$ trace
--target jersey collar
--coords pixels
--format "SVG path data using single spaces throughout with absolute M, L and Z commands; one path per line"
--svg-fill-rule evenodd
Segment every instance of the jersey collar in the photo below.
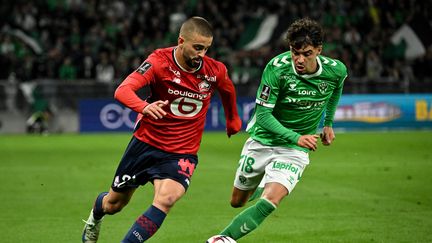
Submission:
M 177 47 L 174 48 L 172 53 L 175 64 L 183 71 L 189 73 L 194 73 L 200 70 L 203 64 L 203 59 L 200 63 L 199 67 L 192 71 L 189 71 L 182 67 L 177 60 L 175 54 Z

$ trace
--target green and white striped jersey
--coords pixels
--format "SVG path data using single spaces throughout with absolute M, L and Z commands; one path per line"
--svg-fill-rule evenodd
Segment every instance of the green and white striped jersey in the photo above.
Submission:
M 311 134 L 315 134 L 319 125 L 320 121 L 325 111 L 324 126 L 332 126 L 334 116 L 342 91 L 344 81 L 347 76 L 347 70 L 345 65 L 341 61 L 322 56 L 317 56 L 317 60 L 319 67 L 316 73 L 300 75 L 296 71 L 291 56 L 291 52 L 288 51 L 273 58 L 266 66 L 262 75 L 262 79 L 257 92 L 256 103 L 254 114 L 249 122 L 246 130 L 252 138 L 267 145 L 293 147 L 305 151 L 309 150 L 296 145 L 298 138 L 302 135 Z

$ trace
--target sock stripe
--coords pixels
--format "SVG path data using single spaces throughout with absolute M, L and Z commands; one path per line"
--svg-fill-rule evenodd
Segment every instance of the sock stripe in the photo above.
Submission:
M 145 229 L 145 230 L 149 235 L 149 239 L 158 229 L 159 228 L 157 224 L 156 224 L 151 220 L 145 216 L 143 215 L 141 215 L 136 221 L 141 227 Z

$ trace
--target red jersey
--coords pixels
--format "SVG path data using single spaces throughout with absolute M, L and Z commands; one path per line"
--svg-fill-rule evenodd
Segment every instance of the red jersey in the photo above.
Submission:
M 161 119 L 154 120 L 149 116 L 138 116 L 138 128 L 133 135 L 140 140 L 167 152 L 179 153 L 196 154 L 199 148 L 205 123 L 206 116 L 212 96 L 217 89 L 220 93 L 226 116 L 228 126 L 230 126 L 228 120 L 240 120 L 237 111 L 235 89 L 228 75 L 224 64 L 206 56 L 205 55 L 200 67 L 194 72 L 187 72 L 178 65 L 174 57 L 175 47 L 155 50 L 137 70 L 132 73 L 120 84 L 115 93 L 115 98 L 128 107 L 141 114 L 146 105 L 159 100 L 168 100 L 168 105 L 163 107 L 167 115 Z M 136 95 L 136 91 L 145 86 L 150 86 L 151 94 L 145 102 Z

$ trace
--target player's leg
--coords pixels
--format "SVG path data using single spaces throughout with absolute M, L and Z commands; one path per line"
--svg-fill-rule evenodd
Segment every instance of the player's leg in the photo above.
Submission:
M 129 201 L 138 185 L 135 182 L 135 175 L 143 169 L 140 166 L 142 160 L 141 156 L 146 151 L 147 145 L 141 142 L 133 136 L 118 166 L 109 192 L 100 193 L 96 199 L 89 217 L 84 228 L 82 236 L 82 242 L 87 243 L 93 243 L 97 242 L 100 230 L 102 219 L 105 214 L 114 214 L 120 211 Z
M 257 188 L 264 174 L 266 164 L 269 162 L 268 158 L 261 156 L 262 152 L 263 146 L 259 143 L 250 138 L 244 144 L 240 157 L 239 164 L 237 169 L 234 181 L 234 186 L 232 191 L 231 202 L 231 206 L 236 208 L 244 206 L 248 201 L 252 194 L 253 195 Z
M 143 242 L 152 237 L 161 226 L 166 216 L 174 205 L 185 193 L 189 185 L 193 173 L 198 162 L 196 155 L 183 155 L 164 153 L 160 156 L 164 157 L 164 160 L 152 167 L 148 173 L 153 180 L 154 188 L 154 198 L 152 204 L 136 221 L 129 230 L 122 242 L 125 243 L 136 243 Z
M 261 198 L 264 188 L 264 187 L 266 183 L 265 184 L 265 179 L 263 176 L 263 178 L 258 186 L 250 197 L 249 196 L 248 202 L 254 201 L 256 199 Z
M 132 226 L 129 231 L 126 235 L 122 242 L 123 243 L 134 243 L 143 242 L 152 237 L 161 226 L 166 216 L 170 210 L 174 205 L 185 193 L 185 188 L 179 183 L 171 179 L 154 179 L 154 185 L 155 193 L 153 202 L 151 206 L 140 216 Z
M 248 139 L 245 144 L 242 151 L 234 182 L 234 187 L 231 200 L 231 205 L 234 207 L 240 207 L 245 205 L 250 197 L 255 191 L 257 187 L 263 179 L 264 172 L 267 165 L 271 160 L 271 148 L 263 145 L 251 139 Z M 270 203 L 263 199 L 258 201 L 257 204 L 244 210 L 234 218 L 231 222 L 220 234 L 229 236 L 234 239 L 238 239 L 258 226 L 261 221 L 273 211 L 275 207 Z
M 111 215 L 121 211 L 122 208 L 127 205 L 135 190 L 135 188 L 131 188 L 124 191 L 120 192 L 113 191 L 111 188 L 109 192 L 103 192 L 98 195 L 94 203 L 94 205 L 90 213 L 89 218 L 85 221 L 85 225 L 83 230 L 82 239 L 82 243 L 93 243 L 97 242 L 99 236 L 102 220 L 105 214 L 109 214 Z
M 281 149 L 274 157 L 270 156 L 272 161 L 266 166 L 265 185 L 261 199 L 258 200 L 256 204 L 244 210 L 233 219 L 233 221 L 219 234 L 227 235 L 236 240 L 251 232 L 259 226 L 276 208 L 284 197 L 288 195 L 289 192 L 293 190 L 301 175 L 305 167 L 309 162 L 307 154 L 303 152 L 289 149 Z
M 232 192 L 231 201 L 230 203 L 232 207 L 236 208 L 244 206 L 248 201 L 248 200 L 255 190 L 254 189 L 248 190 L 244 190 L 237 188 L 234 185 Z

